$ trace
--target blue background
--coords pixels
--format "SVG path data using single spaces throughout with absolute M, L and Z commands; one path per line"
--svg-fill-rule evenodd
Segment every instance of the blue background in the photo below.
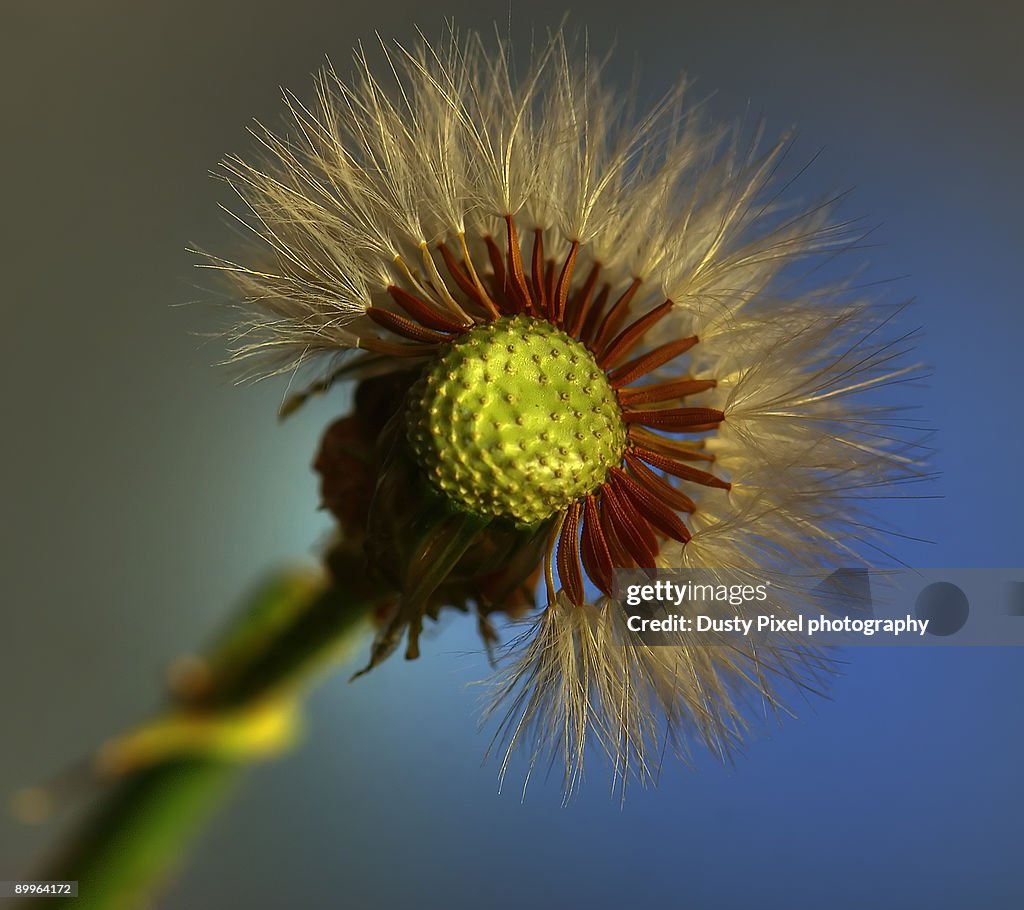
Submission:
M 214 205 L 224 191 L 205 175 L 225 152 L 247 150 L 246 123 L 279 117 L 278 85 L 306 93 L 325 52 L 342 68 L 355 40 L 413 36 L 412 20 L 436 35 L 443 15 L 485 30 L 509 17 L 503 5 L 446 3 L 427 11 L 403 4 L 129 2 L 5 3 L 0 30 L 4 198 L 2 527 L 3 611 L 0 643 L 0 791 L 38 780 L 150 710 L 160 697 L 159 669 L 215 630 L 245 588 L 270 567 L 313 556 L 327 528 L 308 466 L 320 431 L 345 402 L 318 402 L 282 427 L 274 419 L 283 384 L 235 389 L 216 366 L 221 344 L 195 336 L 222 323 L 214 307 L 173 305 L 202 297 L 185 245 L 229 242 Z M 558 776 L 497 795 L 495 764 L 480 765 L 488 739 L 475 730 L 480 692 L 467 684 L 487 674 L 470 622 L 445 621 L 413 665 L 395 659 L 351 687 L 341 674 L 315 692 L 303 749 L 251 772 L 230 805 L 210 826 L 162 907 L 377 907 L 1010 908 L 1024 904 L 1021 691 L 1022 652 L 1017 649 L 856 649 L 828 700 L 801 705 L 799 719 L 765 727 L 731 768 L 698 753 L 694 769 L 667 763 L 657 791 L 632 790 L 623 809 L 607 792 L 605 767 L 595 760 L 580 797 L 563 809 Z M 926 328 L 919 353 L 936 371 L 916 396 L 937 428 L 941 500 L 888 504 L 885 514 L 933 544 L 892 541 L 897 556 L 921 566 L 1021 566 L 1021 199 L 1021 15 L 1009 3 L 632 3 L 575 10 L 597 49 L 617 41 L 616 74 L 625 86 L 638 60 L 649 99 L 685 69 L 723 118 L 766 116 L 770 133 L 798 123 L 797 160 L 825 151 L 796 188 L 807 195 L 857 185 L 846 211 L 883 223 L 869 254 L 872 279 L 906 276 L 883 293 L 919 298 L 912 319 Z M 0 878 L 22 877 L 77 813 L 72 809 L 41 830 L 0 822 Z M 537 3 L 514 4 L 513 34 L 557 23 L 562 14 Z

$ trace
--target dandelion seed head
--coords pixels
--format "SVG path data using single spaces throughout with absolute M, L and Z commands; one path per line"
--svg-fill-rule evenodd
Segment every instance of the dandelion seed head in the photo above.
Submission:
M 446 604 L 476 603 L 489 642 L 488 611 L 522 612 L 518 592 L 543 576 L 547 595 L 495 686 L 491 706 L 505 751 L 523 748 L 531 768 L 553 752 L 564 760 L 567 792 L 579 785 L 588 740 L 611 757 L 614 781 L 652 780 L 666 742 L 684 754 L 696 741 L 727 757 L 743 743 L 750 703 L 780 714 L 784 687 L 816 685 L 821 659 L 794 641 L 757 650 L 644 645 L 631 636 L 611 593 L 616 568 L 671 567 L 745 571 L 837 565 L 875 546 L 864 506 L 872 491 L 919 476 L 921 449 L 887 404 L 886 389 L 916 374 L 906 364 L 913 338 L 893 331 L 895 315 L 839 286 L 808 290 L 788 278 L 796 263 L 849 249 L 861 236 L 859 226 L 836 219 L 833 198 L 801 208 L 779 198 L 777 172 L 790 144 L 710 124 L 682 81 L 648 112 L 636 115 L 630 98 L 608 86 L 603 65 L 556 32 L 517 79 L 507 45 L 451 34 L 385 50 L 379 67 L 359 48 L 351 79 L 327 66 L 309 104 L 288 93 L 285 131 L 254 130 L 259 159 L 228 158 L 223 175 L 240 200 L 232 210 L 260 247 L 242 260 L 210 258 L 234 284 L 246 312 L 234 335 L 234 356 L 268 373 L 346 354 L 367 406 L 329 436 L 356 460 L 325 449 L 318 463 L 327 502 L 349 537 L 364 538 L 369 559 L 394 582 L 401 603 L 374 643 L 371 668 L 407 638 L 407 656 L 417 656 L 421 622 Z

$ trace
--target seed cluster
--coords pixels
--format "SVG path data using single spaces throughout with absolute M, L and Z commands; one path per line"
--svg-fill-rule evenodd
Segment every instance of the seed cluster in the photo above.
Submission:
M 728 491 L 730 484 L 711 471 L 715 456 L 705 451 L 702 435 L 716 431 L 726 415 L 718 408 L 687 405 L 687 399 L 716 387 L 716 380 L 682 373 L 659 382 L 655 374 L 699 344 L 699 336 L 672 337 L 652 346 L 649 332 L 674 310 L 671 298 L 644 309 L 652 294 L 638 276 L 623 285 L 594 260 L 577 276 L 580 240 L 569 240 L 562 256 L 546 251 L 544 229 L 535 228 L 528 267 L 513 215 L 505 215 L 504 251 L 492 235 L 437 242 L 435 254 L 425 242 L 420 248 L 421 270 L 399 257 L 395 268 L 403 275 L 365 315 L 387 334 L 360 335 L 360 347 L 381 357 L 425 361 L 421 378 L 409 391 L 404 404 L 406 435 L 419 468 L 455 509 L 487 519 L 504 518 L 526 528 L 556 517 L 544 556 L 549 599 L 556 598 L 555 574 L 572 604 L 585 603 L 585 575 L 605 594 L 612 593 L 615 567 L 654 567 L 664 539 L 686 544 L 692 537 L 683 516 L 693 513 L 697 505 L 674 480 Z M 438 269 L 438 253 L 449 278 Z
M 615 394 L 589 349 L 551 324 L 525 316 L 514 316 L 477 326 L 457 340 L 444 355 L 436 359 L 410 393 L 406 414 L 408 438 L 418 460 L 432 482 L 460 506 L 479 515 L 507 518 L 525 526 L 544 520 L 600 487 L 611 467 L 620 464 L 626 445 L 626 430 Z

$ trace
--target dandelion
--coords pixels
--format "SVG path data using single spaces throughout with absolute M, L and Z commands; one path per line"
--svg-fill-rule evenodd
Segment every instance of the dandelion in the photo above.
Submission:
M 224 174 L 242 202 L 235 214 L 261 248 L 239 262 L 211 257 L 243 298 L 232 354 L 261 377 L 320 361 L 323 378 L 287 408 L 344 380 L 356 384 L 354 411 L 327 429 L 317 463 L 324 501 L 341 529 L 333 555 L 354 552 L 397 593 L 372 648 L 367 671 L 406 641 L 406 657 L 416 657 L 423 622 L 447 607 L 476 610 L 485 642 L 493 643 L 492 613 L 533 617 L 494 688 L 504 747 L 524 747 L 531 766 L 552 752 L 564 759 L 568 791 L 580 780 L 586 741 L 593 739 L 611 756 L 616 781 L 652 779 L 666 739 L 683 751 L 696 739 L 725 757 L 744 740 L 748 702 L 779 711 L 781 686 L 813 685 L 819 657 L 794 643 L 747 649 L 644 645 L 626 630 L 624 610 L 611 597 L 616 568 L 684 567 L 747 572 L 840 565 L 875 545 L 860 501 L 914 474 L 912 446 L 898 433 L 895 413 L 871 394 L 911 375 L 903 361 L 910 337 L 890 337 L 891 312 L 860 301 L 850 288 L 812 288 L 791 274 L 796 262 L 844 250 L 863 236 L 854 223 L 834 221 L 832 200 L 800 209 L 786 207 L 773 185 L 789 140 L 770 146 L 709 125 L 681 84 L 644 115 L 605 84 L 603 69 L 556 33 L 517 79 L 507 46 L 451 36 L 385 52 L 380 77 L 360 50 L 351 83 L 328 67 L 319 77 L 314 105 L 287 94 L 288 130 L 255 129 L 259 159 L 228 158 Z

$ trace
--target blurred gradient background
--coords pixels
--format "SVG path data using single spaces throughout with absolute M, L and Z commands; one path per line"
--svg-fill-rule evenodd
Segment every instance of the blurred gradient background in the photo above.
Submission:
M 0 792 L 43 779 L 156 706 L 167 662 L 207 639 L 251 585 L 273 567 L 312 557 L 327 528 L 309 466 L 320 431 L 346 404 L 340 397 L 315 402 L 283 426 L 274 419 L 285 383 L 235 389 L 218 361 L 222 344 L 198 337 L 224 323 L 185 245 L 230 249 L 235 240 L 216 207 L 225 189 L 206 175 L 225 153 L 249 150 L 249 121 L 280 118 L 279 85 L 306 97 L 325 53 L 344 71 L 354 42 L 440 32 L 445 15 L 464 27 L 508 29 L 520 39 L 559 22 L 563 10 L 540 2 L 415 4 L 399 2 L 6 1 L 0 8 L 3 447 L 0 667 Z M 479 691 L 467 685 L 488 673 L 470 622 L 448 621 L 430 638 L 417 664 L 393 660 L 350 687 L 340 673 L 311 699 L 306 744 L 283 760 L 254 768 L 200 841 L 162 907 L 196 910 L 230 907 L 795 907 L 1006 908 L 1024 906 L 1021 686 L 1024 654 L 1014 649 L 856 649 L 835 686 L 834 699 L 803 706 L 800 718 L 759 735 L 733 768 L 699 755 L 694 771 L 670 762 L 656 791 L 633 790 L 623 810 L 607 792 L 605 768 L 595 760 L 581 797 L 563 810 L 558 775 L 496 794 L 496 765 L 480 765 L 489 738 L 476 732 Z M 719 117 L 766 117 L 770 135 L 798 123 L 797 160 L 825 150 L 795 189 L 805 195 L 857 185 L 845 212 L 878 221 L 870 278 L 906 277 L 884 293 L 920 299 L 912 318 L 926 328 L 921 354 L 936 370 L 919 399 L 940 433 L 941 502 L 900 504 L 888 513 L 935 544 L 893 541 L 897 556 L 921 566 L 1021 566 L 1022 336 L 1022 5 L 1006 2 L 712 3 L 599 2 L 575 8 L 570 23 L 588 28 L 595 49 L 617 43 L 616 73 L 626 87 L 638 60 L 649 100 L 685 69 Z M 0 820 L 0 878 L 26 877 L 78 814 L 72 809 L 39 829 Z

